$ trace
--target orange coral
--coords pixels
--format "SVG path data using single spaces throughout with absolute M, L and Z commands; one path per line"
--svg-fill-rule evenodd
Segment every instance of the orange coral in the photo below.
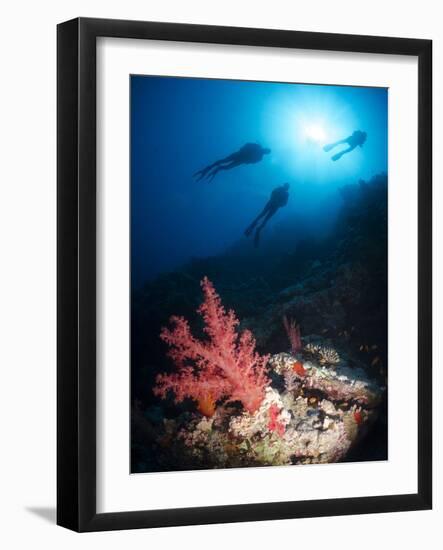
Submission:
M 216 406 L 215 400 L 212 398 L 211 394 L 207 394 L 199 399 L 198 402 L 198 407 L 197 407 L 200 413 L 207 417 L 211 417 L 213 416 L 215 412 Z
M 296 374 L 300 376 L 305 376 L 306 374 L 306 370 L 304 367 L 302 362 L 297 360 L 293 363 L 292 367 Z

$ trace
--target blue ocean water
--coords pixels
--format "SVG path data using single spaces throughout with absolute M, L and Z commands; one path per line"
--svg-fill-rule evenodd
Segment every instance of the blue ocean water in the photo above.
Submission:
M 250 254 L 264 254 L 269 246 L 293 247 L 293 243 L 305 235 L 326 234 L 333 223 L 341 202 L 339 187 L 387 172 L 388 144 L 388 89 L 374 88 L 145 76 L 133 75 L 131 79 L 131 265 L 132 286 L 135 290 L 162 273 L 176 269 L 191 259 L 217 255 L 239 245 Z M 255 164 L 243 165 L 217 174 L 212 181 L 197 181 L 192 175 L 205 166 L 238 150 L 245 144 L 255 142 L 271 149 L 271 153 Z M 254 249 L 253 242 L 244 236 L 245 229 L 264 207 L 272 191 L 285 182 L 290 183 L 288 204 L 279 210 L 264 229 L 259 247 Z M 366 142 L 335 162 L 330 157 L 348 146 L 342 145 L 329 152 L 323 150 L 324 145 L 350 136 L 356 129 L 368 133 Z

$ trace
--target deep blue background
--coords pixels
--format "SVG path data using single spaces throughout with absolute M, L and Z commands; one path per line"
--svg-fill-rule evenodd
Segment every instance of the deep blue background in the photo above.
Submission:
M 138 288 L 146 281 L 165 271 L 172 270 L 191 258 L 216 255 L 242 240 L 244 229 L 264 206 L 273 188 L 287 181 L 291 184 L 289 204 L 276 214 L 262 234 L 263 245 L 292 219 L 299 221 L 298 227 L 320 232 L 327 231 L 341 200 L 336 188 L 387 171 L 387 136 L 388 94 L 387 89 L 165 77 L 131 76 L 131 274 L 133 288 Z M 191 175 L 204 166 L 239 149 L 245 142 L 257 142 L 273 151 L 259 163 L 222 172 L 210 183 L 196 182 Z M 322 145 L 348 136 L 356 129 L 367 131 L 367 142 L 336 162 L 331 161 L 332 153 L 323 152 Z M 312 139 L 313 129 L 320 132 L 320 139 Z

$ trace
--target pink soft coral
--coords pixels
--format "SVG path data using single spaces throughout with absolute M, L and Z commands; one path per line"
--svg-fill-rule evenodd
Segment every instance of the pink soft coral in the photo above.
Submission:
M 255 340 L 251 332 L 247 330 L 238 335 L 236 328 L 239 323 L 233 310 L 226 311 L 211 282 L 205 277 L 201 283 L 204 296 L 204 301 L 198 310 L 205 323 L 204 330 L 208 337 L 205 341 L 197 340 L 191 333 L 187 320 L 182 317 L 173 316 L 170 320 L 174 325 L 172 329 L 162 328 L 160 338 L 170 346 L 169 354 L 179 369 L 178 373 L 157 375 L 155 394 L 164 398 L 170 389 L 174 392 L 176 402 L 180 402 L 188 396 L 200 403 L 209 398 L 215 401 L 223 399 L 230 401 L 240 401 L 246 410 L 252 414 L 258 409 L 264 397 L 264 391 L 269 382 L 266 372 L 266 366 L 269 356 L 260 356 L 255 350 Z

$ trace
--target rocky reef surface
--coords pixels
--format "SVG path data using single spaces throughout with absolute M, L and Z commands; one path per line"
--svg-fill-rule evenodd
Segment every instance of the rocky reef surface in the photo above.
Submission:
M 381 460 L 387 458 L 387 181 L 383 174 L 367 182 L 360 181 L 340 189 L 343 204 L 334 228 L 326 238 L 297 237 L 283 249 L 278 241 L 279 227 L 259 251 L 250 250 L 247 243 L 240 243 L 221 256 L 193 260 L 177 271 L 166 274 L 147 284 L 133 295 L 132 322 L 132 472 L 139 472 L 239 466 L 320 463 L 348 460 Z M 196 335 L 205 335 L 196 311 L 201 301 L 200 282 L 205 276 L 212 280 L 226 306 L 234 309 L 240 322 L 239 330 L 248 330 L 254 335 L 258 352 L 269 355 L 267 366 L 270 381 L 259 409 L 247 412 L 237 402 L 215 403 L 186 399 L 176 404 L 173 395 L 155 396 L 152 391 L 159 373 L 171 371 L 171 361 L 167 359 L 167 348 L 158 335 L 172 314 L 185 316 Z M 301 329 L 301 347 L 291 351 L 285 319 L 297 319 Z M 291 228 L 284 227 L 285 235 L 291 234 Z
M 333 367 L 319 364 L 315 359 L 302 360 L 310 352 L 304 352 L 295 357 L 288 353 L 275 354 L 269 360 L 272 383 L 266 388 L 264 398 L 258 410 L 253 413 L 243 411 L 237 406 L 223 406 L 216 409 L 209 415 L 198 412 L 184 412 L 174 419 L 164 419 L 160 437 L 156 436 L 161 454 L 167 453 L 170 461 L 171 454 L 179 457 L 183 467 L 196 468 L 222 468 L 250 466 L 327 463 L 341 461 L 353 447 L 367 435 L 378 415 L 378 408 L 386 389 L 367 377 L 364 369 L 349 368 L 343 361 Z M 136 422 L 141 430 L 151 424 L 138 411 Z

